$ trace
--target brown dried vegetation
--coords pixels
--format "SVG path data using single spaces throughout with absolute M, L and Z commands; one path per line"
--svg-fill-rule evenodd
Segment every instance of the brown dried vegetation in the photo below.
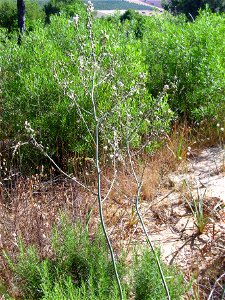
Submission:
M 192 299 L 206 299 L 216 279 L 225 270 L 224 261 L 225 251 L 224 247 L 225 235 L 223 206 L 217 212 L 216 217 L 211 218 L 207 225 L 203 235 L 198 235 L 187 205 L 180 196 L 173 198 L 174 188 L 168 185 L 167 175 L 179 167 L 185 168 L 185 160 L 188 156 L 188 147 L 195 145 L 196 149 L 192 148 L 191 156 L 198 152 L 198 143 L 194 143 L 196 136 L 190 134 L 191 130 L 185 126 L 178 131 L 175 127 L 173 135 L 167 138 L 167 143 L 152 156 L 135 157 L 135 170 L 139 179 L 143 176 L 143 186 L 141 190 L 140 204 L 144 220 L 147 225 L 149 234 L 155 244 L 159 244 L 165 252 L 164 258 L 169 264 L 174 262 L 182 267 L 188 279 L 194 278 L 194 283 L 192 291 L 188 297 Z M 26 246 L 34 244 L 42 257 L 51 256 L 50 239 L 53 226 L 58 223 L 62 212 L 67 214 L 73 223 L 80 221 L 89 225 L 90 233 L 94 233 L 99 224 L 98 209 L 95 195 L 82 189 L 75 183 L 60 176 L 53 176 L 48 179 L 44 176 L 37 175 L 29 177 L 20 177 L 15 180 L 3 180 L 7 177 L 3 167 L 1 171 L 0 202 L 0 273 L 1 281 L 11 289 L 12 296 L 18 297 L 19 292 L 13 290 L 13 284 L 12 275 L 2 254 L 3 249 L 12 257 L 16 257 L 18 250 L 18 237 L 22 238 Z M 117 253 L 122 249 L 129 255 L 137 242 L 146 243 L 134 208 L 137 186 L 129 166 L 125 162 L 119 166 L 115 182 L 107 198 L 103 203 L 103 210 L 110 238 Z M 104 169 L 102 188 L 103 197 L 106 195 L 113 177 L 113 171 L 109 166 Z M 83 170 L 82 175 L 94 193 L 96 192 L 95 179 L 95 173 L 87 166 L 87 172 Z M 207 212 L 217 205 L 213 199 L 208 199 L 205 203 Z M 212 145 L 213 141 L 209 138 L 206 142 Z M 143 168 L 142 160 L 146 162 L 147 167 Z M 130 254 L 127 259 L 129 263 Z

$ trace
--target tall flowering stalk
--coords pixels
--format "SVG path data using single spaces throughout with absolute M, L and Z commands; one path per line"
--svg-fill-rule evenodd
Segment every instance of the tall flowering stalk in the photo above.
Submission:
M 72 71 L 70 80 L 60 78 L 60 72 L 55 72 L 55 78 L 63 92 L 71 101 L 69 109 L 74 109 L 77 124 L 82 124 L 87 132 L 82 131 L 85 140 L 94 150 L 94 160 L 97 177 L 97 191 L 92 193 L 95 197 L 98 204 L 100 221 L 109 250 L 118 287 L 119 295 L 120 299 L 123 299 L 123 291 L 118 273 L 115 255 L 106 227 L 103 212 L 103 202 L 107 199 L 116 179 L 117 173 L 117 161 L 124 162 L 125 153 L 128 152 L 128 162 L 134 176 L 137 187 L 137 192 L 135 205 L 136 211 L 149 244 L 154 253 L 154 249 L 146 230 L 139 208 L 139 200 L 143 179 L 139 181 L 135 173 L 130 148 L 139 147 L 138 153 L 150 145 L 151 141 L 155 140 L 159 132 L 163 132 L 169 112 L 166 100 L 165 93 L 162 93 L 158 99 L 154 99 L 148 94 L 145 83 L 145 73 L 134 72 L 135 68 L 131 70 L 125 68 L 126 75 L 120 74 L 121 62 L 118 58 L 117 54 L 113 54 L 109 51 L 107 45 L 111 42 L 105 30 L 101 31 L 101 36 L 98 41 L 93 29 L 93 6 L 91 2 L 88 2 L 87 11 L 86 29 L 79 27 L 85 24 L 80 22 L 80 17 L 76 15 L 71 23 L 75 26 L 75 32 L 77 40 L 76 49 L 76 60 L 73 65 L 78 69 L 76 80 L 72 80 L 74 69 Z M 114 176 L 111 180 L 107 193 L 103 196 L 101 180 L 102 181 L 103 172 L 100 161 L 100 148 L 106 149 L 108 156 L 113 164 L 114 172 Z M 90 191 L 92 190 L 83 184 L 75 178 L 71 177 L 61 170 L 36 141 L 35 137 L 27 124 L 27 131 L 31 137 L 30 142 L 37 148 L 66 176 L 74 180 L 77 184 Z M 156 257 L 163 284 L 169 299 L 170 299 L 169 293 L 158 258 Z M 107 92 L 101 94 L 102 90 Z M 85 29 L 82 33 L 80 29 Z M 101 146 L 104 141 L 104 147 Z
M 101 119 L 97 112 L 97 106 L 95 98 L 96 76 L 97 63 L 94 39 L 92 27 L 92 21 L 93 5 L 90 1 L 88 2 L 87 11 L 88 18 L 87 23 L 87 27 L 89 34 L 89 39 L 91 47 L 91 58 L 92 62 L 91 79 L 91 90 L 90 95 L 92 104 L 94 120 L 95 120 L 95 162 L 97 173 L 97 196 L 99 211 L 99 215 L 101 224 L 105 237 L 110 253 L 111 258 L 118 287 L 120 299 L 122 300 L 123 296 L 121 284 L 117 269 L 115 256 L 114 251 L 109 238 L 105 224 L 103 213 L 102 202 L 103 200 L 101 192 L 101 170 L 99 162 L 99 131 Z

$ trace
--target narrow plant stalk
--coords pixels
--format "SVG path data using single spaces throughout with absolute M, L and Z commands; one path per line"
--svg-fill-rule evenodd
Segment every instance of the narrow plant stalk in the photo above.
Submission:
M 215 282 L 213 287 L 207 299 L 208 300 L 212 299 L 213 294 L 216 287 L 216 286 L 220 280 L 224 277 L 225 277 L 225 273 L 223 273 Z M 224 299 L 223 297 L 224 295 L 224 293 L 225 291 L 223 287 L 222 293 L 223 293 L 221 300 Z
M 97 177 L 98 191 L 97 195 L 99 210 L 99 215 L 102 228 L 108 245 L 112 262 L 113 264 L 114 271 L 116 278 L 117 283 L 120 297 L 120 300 L 123 300 L 122 286 L 121 285 L 120 279 L 118 274 L 116 265 L 116 261 L 114 253 L 106 228 L 103 215 L 102 203 L 101 190 L 101 170 L 99 164 L 99 125 L 97 121 L 96 126 L 96 161 Z
M 155 251 L 153 244 L 150 239 L 146 229 L 146 227 L 143 220 L 142 216 L 139 209 L 139 202 L 140 192 L 142 185 L 140 185 L 138 189 L 137 196 L 136 194 L 135 208 L 141 224 L 142 228 L 147 240 L 147 242 L 149 245 L 156 259 L 157 265 L 159 270 L 163 285 L 167 295 L 168 300 L 172 300 L 171 299 L 169 291 L 161 265 L 158 257 Z
M 139 219 L 144 233 L 146 237 L 147 242 L 149 245 L 155 257 L 162 281 L 167 297 L 168 300 L 172 300 L 171 299 L 169 291 L 161 265 L 158 257 L 156 253 L 152 242 L 147 232 L 145 224 L 139 209 L 139 205 L 140 193 L 142 186 L 143 180 L 143 176 L 144 170 L 142 174 L 142 178 L 139 183 L 136 173 L 134 169 L 133 162 L 131 156 L 129 145 L 129 141 L 127 141 L 127 147 L 129 159 L 130 166 L 137 186 L 137 192 L 135 202 L 135 209 Z
M 76 179 L 75 177 L 71 176 L 62 170 L 56 163 L 48 154 L 44 149 L 42 145 L 37 142 L 34 136 L 31 136 L 29 142 L 31 144 L 37 149 L 41 151 L 41 152 L 45 157 L 49 159 L 49 160 L 58 170 L 58 171 L 66 177 L 70 179 L 86 190 L 90 192 L 91 194 L 96 195 L 98 195 L 94 192 L 88 187 Z
M 89 34 L 89 39 L 91 47 L 91 56 L 92 64 L 93 70 L 92 68 L 91 85 L 90 97 L 92 103 L 93 115 L 95 122 L 95 160 L 97 175 L 97 196 L 99 211 L 100 222 L 104 233 L 105 237 L 110 253 L 111 258 L 118 287 L 120 298 L 120 300 L 123 300 L 123 296 L 121 284 L 116 265 L 116 261 L 113 249 L 107 232 L 104 220 L 102 204 L 101 187 L 101 171 L 99 163 L 99 129 L 100 119 L 97 113 L 97 108 L 95 98 L 94 96 L 95 92 L 95 86 L 98 84 L 95 84 L 96 76 L 96 69 L 97 63 L 95 50 L 95 46 L 94 37 L 92 29 L 92 16 L 93 6 L 91 2 L 88 2 L 87 12 L 88 14 L 88 19 L 87 26 Z M 109 191 L 110 192 L 112 184 Z M 107 199 L 105 197 L 103 200 Z

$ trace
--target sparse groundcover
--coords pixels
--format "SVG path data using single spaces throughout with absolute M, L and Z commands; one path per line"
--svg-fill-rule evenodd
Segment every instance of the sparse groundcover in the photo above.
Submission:
M 186 274 L 186 278 L 195 284 L 189 293 L 190 299 L 198 299 L 196 295 L 208 296 L 215 283 L 213 295 L 221 293 L 221 287 L 215 281 L 224 272 L 223 259 L 223 246 L 225 238 L 222 225 L 223 207 L 220 203 L 219 198 L 205 198 L 205 213 L 210 212 L 211 220 L 207 221 L 203 234 L 199 233 L 196 226 L 192 220 L 192 214 L 188 205 L 182 199 L 182 195 L 185 191 L 175 186 L 165 190 L 164 184 L 167 172 L 171 169 L 175 171 L 176 160 L 171 150 L 166 147 L 152 159 L 145 173 L 141 204 L 143 216 L 147 221 L 148 230 L 155 243 L 161 245 L 161 250 L 164 260 L 171 263 L 180 265 Z M 18 182 L 15 189 L 4 188 L 1 197 L 1 234 L 0 247 L 5 249 L 14 262 L 18 261 L 18 250 L 19 234 L 23 237 L 24 245 L 21 249 L 25 254 L 29 245 L 34 244 L 36 249 L 29 249 L 30 257 L 36 258 L 32 253 L 39 253 L 39 262 L 48 257 L 47 262 L 39 264 L 44 268 L 50 268 L 48 261 L 54 261 L 55 254 L 50 245 L 52 224 L 59 223 L 58 231 L 54 229 L 54 236 L 63 242 L 63 245 L 67 245 L 67 238 L 61 240 L 60 235 L 66 236 L 67 228 L 69 237 L 73 236 L 73 228 L 69 226 L 63 226 L 59 218 L 59 209 L 69 212 L 72 221 L 80 219 L 89 229 L 90 244 L 92 243 L 96 226 L 98 222 L 98 215 L 96 206 L 92 207 L 95 200 L 91 194 L 86 194 L 79 189 L 75 183 L 65 181 L 59 178 L 52 177 L 52 181 L 46 181 L 46 177 L 32 178 Z M 159 279 L 154 259 L 146 248 L 146 257 L 142 260 L 141 251 L 131 259 L 130 253 L 134 242 L 143 246 L 144 240 L 137 217 L 133 209 L 132 200 L 136 192 L 132 177 L 127 168 L 119 172 L 117 180 L 108 200 L 103 205 L 106 222 L 116 253 L 120 254 L 122 248 L 128 255 L 127 259 L 129 270 L 136 274 L 136 283 L 132 287 L 131 296 L 137 289 L 137 294 L 147 298 L 151 289 L 163 292 L 160 297 L 164 295 L 161 283 L 155 287 L 154 278 Z M 5 280 L 6 285 L 1 287 L 1 293 L 5 294 L 9 291 L 17 298 L 19 294 L 16 283 L 18 276 L 14 277 L 1 257 L 1 278 Z M 71 279 L 63 279 L 62 283 L 60 279 L 50 294 L 59 299 L 62 295 L 70 297 L 64 292 L 64 285 L 76 295 Z M 203 156 L 212 158 L 210 170 L 215 174 L 217 167 L 223 172 L 214 151 L 213 158 L 210 154 L 198 157 L 200 164 Z M 173 295 L 173 288 L 170 284 L 170 280 L 179 279 L 176 275 L 167 272 L 167 267 L 163 266 L 167 282 Z M 151 259 L 152 264 L 147 269 L 140 267 Z M 191 156 L 198 160 L 194 148 L 189 150 Z M 133 258 L 138 261 L 135 268 L 131 268 Z M 103 193 L 107 192 L 107 180 L 103 185 Z M 146 285 L 145 294 L 141 287 L 144 280 Z M 127 275 L 130 271 L 125 271 L 124 282 L 127 283 Z M 145 271 L 152 280 L 147 281 Z M 86 175 L 86 182 L 90 181 L 90 176 Z M 84 269 L 87 270 L 85 261 L 79 261 L 84 264 Z M 178 171 L 186 170 L 183 156 L 184 167 Z M 106 171 L 110 178 L 110 169 Z M 66 267 L 71 263 L 65 261 Z M 172 150 L 172 139 L 169 145 Z M 139 175 L 143 171 L 140 166 Z M 48 281 L 46 281 L 46 291 L 48 287 Z M 196 162 L 196 172 L 199 174 Z M 140 272 L 135 273 L 136 267 Z M 67 250 L 60 250 L 65 254 Z M 20 264 L 21 268 L 26 264 Z

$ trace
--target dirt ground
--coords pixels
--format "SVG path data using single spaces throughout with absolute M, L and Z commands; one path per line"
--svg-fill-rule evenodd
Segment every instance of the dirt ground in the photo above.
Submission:
M 193 279 L 196 283 L 190 297 L 192 299 L 206 299 L 214 287 L 215 289 L 211 299 L 221 299 L 221 290 L 225 275 L 218 284 L 215 280 L 225 272 L 225 263 L 224 263 L 225 251 L 225 151 L 220 147 L 206 149 L 197 154 L 190 151 L 190 158 L 179 166 L 177 170 L 168 175 L 158 193 L 151 201 L 141 201 L 140 207 L 150 239 L 156 247 L 160 247 L 163 259 L 166 263 L 170 265 L 174 264 L 180 267 L 186 274 L 188 280 Z M 145 244 L 146 240 L 139 222 L 136 218 L 136 224 L 134 223 L 131 234 L 137 243 Z M 199 287 L 201 285 L 201 298 L 197 295 Z M 153 175 L 149 171 L 149 178 Z M 129 242 L 126 239 L 125 244 Z M 201 219 L 201 211 L 203 215 Z
M 198 152 L 190 150 L 186 159 L 170 172 L 163 176 L 156 172 L 159 162 L 156 158 L 144 171 L 143 186 L 140 198 L 139 209 L 143 218 L 149 237 L 155 246 L 160 247 L 163 259 L 168 264 L 178 266 L 185 274 L 186 281 L 193 281 L 193 287 L 187 299 L 206 299 L 213 292 L 211 299 L 221 299 L 221 290 L 224 283 L 225 263 L 224 265 L 225 249 L 225 152 L 221 147 L 211 147 Z M 74 223 L 81 219 L 83 223 L 91 216 L 89 224 L 90 231 L 94 232 L 99 223 L 98 207 L 95 194 L 80 189 L 76 183 L 59 176 L 54 177 L 50 180 L 34 176 L 30 178 L 20 178 L 14 187 L 0 188 L 0 250 L 4 249 L 13 256 L 18 252 L 18 241 L 19 237 L 23 238 L 25 245 L 35 244 L 43 257 L 51 255 L 50 245 L 52 225 L 60 221 L 60 212 L 67 213 Z M 103 197 L 109 195 L 103 202 L 103 210 L 108 232 L 114 248 L 118 253 L 123 249 L 128 255 L 128 263 L 134 245 L 146 245 L 146 239 L 134 208 L 135 204 L 136 186 L 129 169 L 124 169 L 118 173 L 113 189 L 107 194 L 113 179 L 112 171 L 105 169 L 102 189 Z M 11 278 L 4 260 L 0 255 L 0 275 L 10 286 Z M 85 170 L 85 183 L 95 192 L 96 187 L 92 175 L 89 179 Z M 173 157 L 168 148 L 168 152 L 160 158 L 171 162 Z M 172 165 L 166 166 L 170 171 Z

